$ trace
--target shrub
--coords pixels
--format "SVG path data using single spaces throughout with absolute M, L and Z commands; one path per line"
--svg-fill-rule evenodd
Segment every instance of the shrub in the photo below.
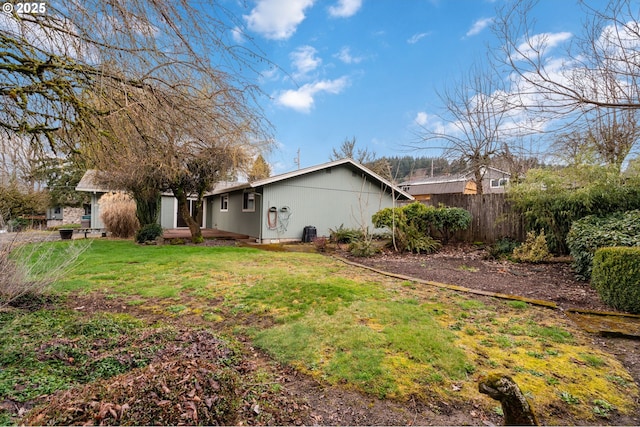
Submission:
M 461 230 L 465 230 L 469 227 L 472 218 L 470 213 L 465 209 L 454 207 L 447 207 L 442 205 L 434 210 L 433 214 L 432 227 L 434 227 L 436 232 L 440 234 L 445 244 L 448 243 L 455 233 Z
M 321 236 L 314 239 L 313 242 L 315 247 L 318 252 L 326 252 L 326 251 L 328 240 L 326 237 Z
M 379 248 L 375 245 L 373 243 L 371 239 L 365 239 L 363 240 L 355 241 L 350 244 L 349 249 L 350 253 L 355 256 L 360 257 L 370 257 L 374 255 L 379 252 Z
M 399 251 L 423 252 L 428 253 L 435 252 L 442 245 L 431 237 L 431 233 L 437 233 L 446 244 L 456 232 L 467 228 L 472 220 L 469 212 L 461 208 L 452 208 L 441 205 L 437 208 L 425 205 L 419 202 L 415 202 L 400 208 L 386 208 L 373 215 L 372 220 L 375 227 L 380 228 L 385 227 L 395 232 L 395 245 Z
M 640 209 L 621 213 L 616 213 L 603 217 L 590 215 L 574 222 L 567 236 L 567 245 L 574 260 L 573 267 L 580 279 L 588 280 L 591 274 L 593 255 L 598 248 L 616 246 L 640 246 Z
M 596 251 L 593 261 L 593 267 L 591 284 L 598 292 L 603 302 L 617 309 L 636 314 L 640 313 L 640 248 L 634 247 L 613 247 L 609 248 L 601 248 Z
M 508 193 L 509 199 L 513 205 L 523 216 L 529 229 L 537 230 L 546 229 L 550 249 L 557 253 L 568 253 L 570 249 L 566 239 L 573 222 L 589 215 L 607 216 L 611 213 L 640 209 L 640 174 L 621 174 L 616 167 L 587 165 L 580 165 L 554 169 L 530 169 L 524 181 L 516 185 L 510 185 Z
M 330 237 L 331 241 L 338 243 L 351 243 L 357 240 L 361 240 L 364 238 L 364 234 L 361 230 L 357 229 L 345 228 L 342 223 L 338 228 L 334 229 L 330 229 Z
M 548 260 L 551 256 L 548 247 L 544 230 L 538 235 L 533 231 L 528 232 L 524 243 L 513 250 L 513 257 L 515 260 L 523 262 L 536 263 L 542 262 Z
M 504 237 L 497 241 L 492 245 L 487 248 L 488 257 L 492 259 L 500 259 L 507 256 L 511 256 L 516 248 L 521 244 L 515 240 L 508 237 Z
M 49 285 L 64 276 L 90 244 L 90 239 L 75 240 L 63 245 L 57 245 L 50 242 L 31 242 L 27 234 L 17 233 L 10 239 L 0 240 L 0 308 L 22 298 L 32 298 L 46 291 Z
M 107 193 L 101 197 L 99 202 L 101 217 L 107 229 L 114 237 L 127 238 L 132 237 L 139 227 L 139 223 L 136 214 L 136 203 L 130 196 L 124 193 Z
M 400 250 L 416 253 L 423 253 L 428 254 L 436 252 L 442 247 L 441 243 L 430 236 L 421 232 L 416 228 L 412 226 L 408 226 L 405 231 L 400 233 L 397 240 L 397 244 Z
M 163 230 L 160 224 L 154 223 L 150 224 L 146 224 L 136 232 L 136 241 L 139 243 L 144 243 L 148 241 L 154 241 L 159 237 L 163 235 Z

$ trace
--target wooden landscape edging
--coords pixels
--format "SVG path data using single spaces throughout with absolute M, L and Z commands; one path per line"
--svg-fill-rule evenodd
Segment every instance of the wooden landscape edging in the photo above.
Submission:
M 614 336 L 635 339 L 640 339 L 640 315 L 611 312 L 605 312 L 573 308 L 565 310 L 561 308 L 555 303 L 550 301 L 534 299 L 509 294 L 497 293 L 437 282 L 425 280 L 401 274 L 389 272 L 348 260 L 339 256 L 332 255 L 333 258 L 349 265 L 366 269 L 385 276 L 433 286 L 472 294 L 524 302 L 545 308 L 559 310 L 563 313 L 575 324 L 580 328 L 589 333 L 594 333 L 605 336 Z M 589 321 L 589 316 L 599 319 L 599 321 Z M 607 318 L 616 319 L 611 321 L 606 321 Z
M 558 309 L 557 303 L 543 300 L 532 299 L 515 295 L 499 293 L 468 288 L 460 286 L 425 280 L 396 273 L 392 273 L 372 267 L 357 263 L 338 256 L 333 255 L 332 257 L 340 261 L 350 265 L 366 269 L 386 276 L 414 282 L 442 288 L 485 296 L 500 298 L 525 302 L 530 304 L 554 309 Z

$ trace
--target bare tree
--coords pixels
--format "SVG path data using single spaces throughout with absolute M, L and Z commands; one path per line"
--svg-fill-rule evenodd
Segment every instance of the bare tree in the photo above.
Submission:
M 467 75 L 447 89 L 439 94 L 440 99 L 444 105 L 443 112 L 437 116 L 440 122 L 436 124 L 422 126 L 418 148 L 443 148 L 447 157 L 464 160 L 473 173 L 478 193 L 483 194 L 482 181 L 487 167 L 491 162 L 491 158 L 499 152 L 502 146 L 501 139 L 506 139 L 505 133 L 508 115 L 506 94 L 491 73 L 483 71 L 478 67 L 473 67 Z
M 392 180 L 391 165 L 387 159 L 383 158 L 378 158 L 376 153 L 365 148 L 361 149 L 356 147 L 357 142 L 355 136 L 350 139 L 345 139 L 339 148 L 333 148 L 329 160 L 332 161 L 349 158 L 366 167 L 375 173 L 388 180 Z
M 195 4 L 187 1 L 165 2 L 138 0 L 121 3 L 90 0 L 81 4 L 76 2 L 46 6 L 46 13 L 0 16 L 0 80 L 6 83 L 0 88 L 0 128 L 7 134 L 31 135 L 33 143 L 43 146 L 43 137 L 54 150 L 77 153 L 89 166 L 103 169 L 114 187 L 126 190 L 136 198 L 141 224 L 152 222 L 157 218 L 160 191 L 172 189 L 180 201 L 180 211 L 184 213 L 187 198 L 196 195 L 200 206 L 204 189 L 236 166 L 229 158 L 238 158 L 237 147 L 246 142 L 253 148 L 257 141 L 268 140 L 269 126 L 257 101 L 261 93 L 251 78 L 263 57 L 252 44 L 237 44 L 232 37 L 242 25 L 218 0 Z M 191 227 L 193 219 L 186 214 L 194 238 L 200 235 L 199 227 Z
M 368 151 L 368 148 L 356 148 L 357 142 L 355 136 L 350 139 L 345 139 L 339 148 L 333 148 L 329 160 L 332 161 L 349 158 L 363 165 L 374 162 L 376 158 L 376 153 Z
M 269 147 L 271 141 L 257 138 L 262 130 L 258 122 L 247 121 L 244 105 L 234 103 L 234 99 L 225 97 L 225 93 L 209 92 L 204 84 L 200 87 L 199 98 L 173 93 L 167 94 L 159 90 L 139 89 L 126 97 L 138 100 L 136 104 L 111 115 L 94 117 L 96 124 L 86 128 L 80 138 L 85 142 L 80 148 L 82 155 L 103 171 L 102 180 L 112 188 L 126 189 L 138 202 L 138 217 L 143 224 L 156 221 L 159 207 L 158 200 L 161 191 L 171 191 L 178 200 L 179 213 L 189 227 L 194 241 L 201 241 L 202 205 L 204 196 L 219 180 L 227 180 L 240 170 L 246 171 L 255 152 Z M 191 216 L 190 199 L 195 199 L 196 219 Z M 116 93 L 111 102 L 117 103 L 126 101 Z M 144 208 L 147 222 L 142 222 L 140 210 L 141 203 Z
M 640 110 L 601 109 L 597 108 L 586 115 L 584 119 L 571 128 L 570 132 L 564 132 L 558 135 L 551 147 L 553 155 L 569 165 L 590 164 L 601 164 L 615 167 L 619 171 L 640 140 L 640 125 L 637 118 Z
M 574 37 L 567 49 L 564 61 L 548 61 L 548 50 L 555 42 L 553 35 L 546 33 L 536 33 L 535 22 L 531 17 L 537 1 L 533 0 L 518 0 L 500 8 L 494 27 L 503 44 L 503 51 L 497 57 L 517 78 L 514 82 L 519 90 L 521 106 L 540 113 L 559 114 L 588 111 L 595 108 L 639 109 L 640 105 L 640 57 L 637 46 L 640 42 L 640 11 L 633 0 L 611 0 L 602 11 L 582 1 L 585 18 L 584 32 Z M 563 37 L 569 39 L 572 35 L 564 32 Z

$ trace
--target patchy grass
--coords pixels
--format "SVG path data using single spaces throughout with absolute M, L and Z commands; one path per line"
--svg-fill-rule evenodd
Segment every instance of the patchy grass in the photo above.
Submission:
M 472 297 L 456 292 L 388 278 L 315 254 L 268 252 L 245 248 L 181 246 L 140 246 L 124 241 L 98 240 L 81 257 L 82 263 L 54 288 L 59 294 L 100 292 L 124 308 L 193 324 L 204 323 L 219 330 L 247 336 L 276 359 L 331 384 L 338 384 L 380 397 L 473 402 L 491 412 L 497 404 L 477 392 L 478 377 L 497 371 L 511 375 L 531 400 L 541 419 L 548 423 L 563 422 L 563 412 L 576 419 L 593 422 L 614 411 L 628 413 L 638 392 L 632 379 L 615 358 L 592 347 L 588 339 L 566 319 L 552 310 L 487 298 Z M 3 321 L 0 398 L 27 399 L 99 377 L 104 378 L 144 365 L 148 359 L 147 342 L 130 339 L 126 328 L 140 328 L 133 317 L 113 315 L 87 319 L 65 310 L 50 310 L 45 313 L 37 312 Z M 99 363 L 82 359 L 86 347 L 98 342 Z M 127 348 L 133 362 L 121 363 L 120 349 Z M 42 360 L 43 347 L 60 356 Z M 22 337 L 29 337 L 24 346 L 17 343 Z M 82 326 L 72 330 L 67 326 L 76 323 Z

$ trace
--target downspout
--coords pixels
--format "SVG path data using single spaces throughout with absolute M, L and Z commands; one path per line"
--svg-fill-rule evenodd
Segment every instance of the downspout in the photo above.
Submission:
M 264 215 L 263 208 L 263 203 L 262 194 L 257 192 L 253 193 L 258 196 L 260 196 L 260 206 L 259 213 L 260 211 L 259 218 L 259 235 L 258 240 L 259 238 L 259 244 L 262 244 L 263 221 L 263 213 Z

